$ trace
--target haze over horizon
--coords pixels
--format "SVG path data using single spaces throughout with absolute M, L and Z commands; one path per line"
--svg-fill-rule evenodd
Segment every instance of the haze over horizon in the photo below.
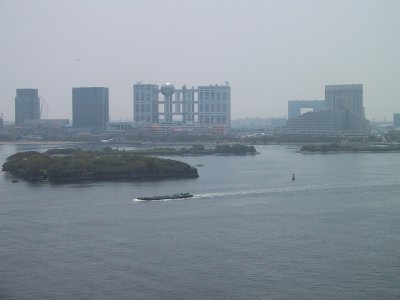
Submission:
M 248 117 L 279 117 L 287 115 L 287 101 L 299 99 L 324 99 L 325 84 L 363 84 L 366 115 L 368 119 L 392 120 L 392 114 L 400 112 L 397 88 L 400 65 L 400 20 L 398 16 L 400 0 L 329 0 L 217 1 L 151 0 L 147 1 L 63 0 L 22 1 L 0 0 L 0 33 L 1 41 L 0 64 L 0 111 L 6 121 L 13 121 L 15 92 L 17 88 L 37 88 L 49 107 L 48 118 L 72 118 L 72 87 L 102 86 L 110 88 L 110 120 L 133 119 L 133 84 L 139 81 L 161 84 L 169 80 L 177 87 L 229 83 L 232 90 L 232 119 Z

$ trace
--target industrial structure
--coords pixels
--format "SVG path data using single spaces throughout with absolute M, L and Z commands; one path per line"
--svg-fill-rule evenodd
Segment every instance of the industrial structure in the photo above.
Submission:
M 72 89 L 72 124 L 74 128 L 78 128 L 96 130 L 105 130 L 106 126 L 109 121 L 109 89 L 104 87 L 81 87 Z
M 38 93 L 38 89 L 16 89 L 15 106 L 15 124 L 18 126 L 23 125 L 24 121 L 34 120 L 36 119 L 40 119 L 40 101 Z
M 155 84 L 146 84 L 138 83 L 134 85 L 134 121 L 142 125 L 159 124 L 167 125 L 178 124 L 184 125 L 215 126 L 221 126 L 229 128 L 231 121 L 231 101 L 230 87 L 228 83 L 224 85 L 211 85 L 188 88 L 184 85 L 181 89 L 175 89 L 174 85 L 168 82 L 160 87 Z M 160 101 L 160 94 L 163 96 Z

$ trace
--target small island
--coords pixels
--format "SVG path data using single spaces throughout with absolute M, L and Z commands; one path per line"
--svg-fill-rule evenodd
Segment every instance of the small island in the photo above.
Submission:
M 132 150 L 133 153 L 144 155 L 160 155 L 158 156 L 167 155 L 229 155 L 254 155 L 259 154 L 254 146 L 251 145 L 249 146 L 241 144 L 218 144 L 213 148 L 206 148 L 200 144 L 195 144 L 188 148 L 182 148 L 178 149 L 174 148 L 157 148 L 141 150 Z M 108 147 L 110 151 L 118 151 L 118 149 L 112 149 Z
M 154 157 L 150 157 L 127 151 L 111 151 L 107 147 L 100 151 L 86 151 L 79 149 L 52 149 L 42 153 L 34 151 L 23 152 L 17 153 L 7 158 L 2 167 L 2 170 L 20 178 L 30 181 L 47 181 L 60 183 L 67 182 L 97 181 L 114 180 L 146 180 L 165 179 L 196 178 L 199 176 L 196 168 L 179 161 Z
M 380 143 L 382 144 L 360 143 L 332 143 L 330 144 L 309 144 L 301 146 L 300 152 L 318 153 L 339 152 L 374 152 L 378 153 L 387 152 L 400 152 L 400 144 L 386 144 Z

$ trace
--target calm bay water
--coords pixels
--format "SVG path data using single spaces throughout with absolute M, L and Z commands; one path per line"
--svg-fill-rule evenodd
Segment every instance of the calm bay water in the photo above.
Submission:
M 32 184 L 20 181 L 14 185 L 5 173 L 0 175 L 0 299 L 400 299 L 400 161 L 398 153 L 378 153 L 306 154 L 292 153 L 297 147 L 283 146 L 257 146 L 260 156 L 227 156 L 171 157 L 194 165 L 199 163 L 199 179 L 144 182 L 110 182 L 56 185 L 48 184 Z M 134 201 L 137 196 L 177 193 L 190 192 L 196 195 L 192 199 L 149 202 Z M 0 145 L 0 162 L 17 151 L 44 150 L 54 145 L 32 146 Z M 296 181 L 291 181 L 292 172 L 296 173 Z

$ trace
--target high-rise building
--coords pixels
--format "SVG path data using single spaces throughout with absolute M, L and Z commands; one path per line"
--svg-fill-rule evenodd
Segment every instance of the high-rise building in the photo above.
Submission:
M 200 86 L 196 89 L 193 87 L 188 89 L 185 85 L 180 89 L 175 89 L 173 84 L 167 82 L 159 89 L 158 85 L 152 84 L 143 84 L 139 83 L 134 85 L 134 121 L 143 124 L 172 124 L 176 123 L 189 125 L 220 126 L 226 128 L 230 128 L 231 120 L 231 90 L 229 84 L 221 85 L 216 85 Z M 163 100 L 159 100 L 159 93 L 163 94 Z
M 364 118 L 363 95 L 363 84 L 348 84 L 344 85 L 325 85 L 325 100 L 327 108 L 343 110 L 342 109 L 352 112 L 360 117 Z
M 396 128 L 400 128 L 400 113 L 397 113 L 393 115 L 393 126 Z
M 38 94 L 38 89 L 16 89 L 15 106 L 15 125 L 22 125 L 25 120 L 29 120 L 40 119 L 40 100 Z
M 363 98 L 363 88 L 362 84 L 350 84 L 346 85 L 325 85 L 325 105 L 320 101 L 289 101 L 288 106 L 288 112 L 290 117 L 288 118 L 287 127 L 289 130 L 304 133 L 308 132 L 312 133 L 319 132 L 341 132 L 343 131 L 364 133 L 368 132 L 369 125 L 369 121 L 365 119 L 364 115 Z M 308 108 L 313 107 L 314 111 L 300 115 L 300 111 L 304 106 Z M 318 106 L 316 110 L 314 104 Z
M 85 128 L 89 129 L 102 130 L 106 129 L 106 125 L 109 121 L 109 89 L 104 87 L 81 87 L 72 89 L 72 122 L 74 128 Z
M 159 123 L 159 110 L 158 106 L 159 96 L 159 89 L 158 85 L 154 84 L 141 84 L 139 83 L 134 85 L 134 121 L 140 123 Z
M 227 84 L 222 86 L 218 85 L 200 86 L 198 88 L 198 95 L 199 109 L 198 118 L 200 124 L 213 125 L 225 125 L 230 126 L 231 120 L 231 111 L 230 102 L 231 98 L 230 91 L 230 86 Z

